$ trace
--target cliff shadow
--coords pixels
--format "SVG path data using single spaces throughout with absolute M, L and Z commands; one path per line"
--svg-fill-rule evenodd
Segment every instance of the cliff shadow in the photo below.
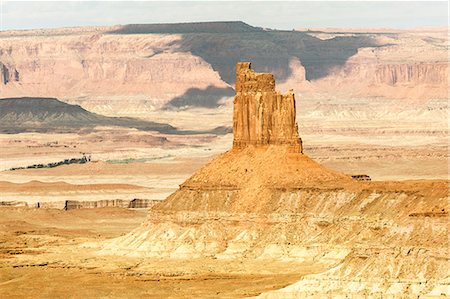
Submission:
M 356 54 L 360 48 L 384 46 L 375 39 L 376 34 L 360 33 L 348 33 L 348 36 L 339 36 L 329 39 L 320 39 L 312 35 L 321 31 L 288 31 L 264 29 L 252 26 L 240 21 L 234 22 L 212 22 L 165 24 L 136 24 L 126 25 L 108 33 L 113 34 L 181 34 L 182 40 L 171 43 L 169 46 L 179 52 L 189 52 L 207 61 L 220 75 L 223 80 L 232 86 L 235 82 L 235 64 L 240 61 L 249 61 L 253 63 L 254 70 L 258 72 L 268 72 L 274 74 L 278 82 L 286 80 L 292 73 L 289 64 L 292 58 L 298 58 L 305 68 L 307 80 L 316 80 L 327 76 L 333 68 L 342 67 L 350 57 Z
M 176 97 L 169 101 L 163 108 L 165 110 L 169 110 L 173 108 L 188 108 L 195 107 L 212 108 L 216 108 L 220 105 L 220 101 L 225 98 L 233 97 L 235 93 L 234 89 L 230 87 L 220 88 L 210 85 L 206 89 L 192 88 L 188 89 L 183 95 Z
M 353 36 L 337 37 L 330 39 L 322 40 L 304 32 L 270 31 L 261 31 L 248 33 L 212 34 L 185 34 L 178 45 L 179 51 L 188 52 L 200 57 L 212 65 L 213 69 L 217 71 L 225 82 L 231 85 L 235 83 L 235 64 L 240 61 L 251 61 L 255 71 L 273 73 L 279 82 L 285 81 L 292 73 L 290 63 L 293 58 L 298 58 L 306 70 L 306 80 L 310 81 L 320 79 L 329 75 L 331 70 L 344 66 L 348 59 L 357 53 L 359 48 L 382 46 L 372 37 L 361 35 Z

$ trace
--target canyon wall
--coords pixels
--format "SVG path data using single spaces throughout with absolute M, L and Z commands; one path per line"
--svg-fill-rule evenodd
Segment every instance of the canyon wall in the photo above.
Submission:
M 359 95 L 363 97 L 368 95 L 380 97 L 399 99 L 444 99 L 449 89 L 449 68 L 444 52 L 446 37 L 440 35 L 426 38 L 403 33 L 396 40 L 392 37 L 383 39 L 388 45 L 381 47 L 359 49 L 355 55 L 348 59 L 343 67 L 330 70 L 330 75 L 317 83 L 317 87 L 330 91 L 335 91 L 339 88 L 338 92 L 342 94 L 346 93 L 354 96 Z
M 30 36 L 18 37 L 1 35 L 0 58 L 1 81 L 0 88 L 1 97 L 29 96 L 38 97 L 55 97 L 70 103 L 80 103 L 88 110 L 114 115 L 122 110 L 128 110 L 128 114 L 132 115 L 142 110 L 150 110 L 161 107 L 172 99 L 183 94 L 190 88 L 206 89 L 211 86 L 220 89 L 226 89 L 229 85 L 221 80 L 218 74 L 203 59 L 186 52 L 177 52 L 175 44 L 181 37 L 177 35 L 157 35 L 132 37 L 93 32 L 77 32 L 73 34 Z M 16 69 L 19 75 L 15 77 Z
M 196 32 L 195 26 L 188 32 L 181 27 L 158 33 L 159 27 L 137 32 L 122 30 L 118 27 L 43 30 L 0 33 L 0 93 L 2 97 L 36 96 L 45 97 L 56 97 L 65 101 L 78 104 L 91 111 L 112 115 L 138 115 L 170 104 L 176 107 L 202 106 L 212 108 L 222 104 L 221 99 L 230 98 L 230 89 L 234 84 L 235 63 L 243 59 L 258 62 L 256 70 L 273 73 L 282 89 L 293 88 L 296 93 L 304 93 L 310 98 L 325 96 L 366 97 L 376 96 L 403 99 L 446 99 L 448 91 L 448 70 L 446 46 L 447 37 L 440 32 L 421 33 L 409 32 L 371 33 L 356 33 L 341 32 L 327 33 L 267 31 L 247 25 L 243 31 L 239 29 L 243 24 L 214 24 L 215 32 L 207 32 L 208 24 L 203 24 L 200 32 Z

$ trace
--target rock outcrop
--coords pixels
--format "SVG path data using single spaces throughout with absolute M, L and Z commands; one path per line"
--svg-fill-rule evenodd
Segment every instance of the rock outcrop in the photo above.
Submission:
M 302 152 L 301 140 L 298 134 L 298 127 L 296 121 L 296 112 L 294 95 L 292 90 L 285 95 L 281 94 L 275 90 L 275 80 L 273 75 L 268 73 L 257 73 L 252 70 L 249 62 L 239 62 L 236 67 L 236 95 L 234 99 L 234 109 L 233 128 L 234 136 L 233 147 L 240 148 L 250 145 L 264 146 L 271 145 L 288 145 L 298 152 Z
M 150 208 L 154 205 L 159 202 L 158 200 L 136 199 L 131 200 L 119 199 L 114 200 L 107 200 L 87 201 L 83 201 L 69 200 L 65 201 L 64 209 L 67 210 L 86 208 L 100 208 L 109 207 L 130 208 L 146 208 L 146 209 Z
M 237 81 L 234 118 L 235 142 L 232 149 L 211 161 L 183 183 L 177 191 L 150 209 L 148 220 L 129 234 L 102 244 L 101 254 L 113 254 L 173 258 L 197 258 L 281 260 L 316 264 L 329 269 L 323 273 L 306 276 L 299 282 L 280 291 L 261 296 L 303 298 L 347 295 L 379 297 L 388 292 L 391 296 L 420 296 L 442 291 L 448 283 L 444 280 L 448 263 L 443 257 L 448 247 L 446 232 L 446 217 L 413 217 L 409 215 L 429 215 L 428 210 L 442 210 L 448 202 L 447 181 L 381 182 L 357 181 L 348 176 L 325 168 L 301 153 L 301 145 L 292 112 L 295 104 L 293 95 L 282 96 L 273 91 L 275 84 L 272 75 L 254 73 L 247 62 L 237 66 Z
M 96 208 L 115 207 L 119 208 L 140 209 L 148 209 L 160 202 L 159 200 L 141 199 L 134 199 L 130 200 L 126 199 L 113 199 L 111 200 L 102 200 L 80 201 L 76 200 L 56 201 L 41 202 L 31 203 L 24 201 L 0 201 L 0 207 L 25 207 L 30 208 L 53 209 L 58 209 L 71 210 L 75 209 Z

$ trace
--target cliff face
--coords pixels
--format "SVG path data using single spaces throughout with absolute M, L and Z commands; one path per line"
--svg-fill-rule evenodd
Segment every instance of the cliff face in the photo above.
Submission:
M 137 106 L 127 114 L 131 115 L 160 107 L 174 98 L 182 95 L 191 88 L 202 90 L 211 87 L 227 89 L 229 85 L 222 81 L 217 73 L 202 59 L 186 52 L 177 52 L 175 44 L 181 37 L 177 35 L 156 35 L 135 37 L 112 35 L 96 32 L 78 32 L 71 34 L 56 34 L 19 37 L 1 37 L 0 54 L 0 97 L 20 97 L 24 96 L 43 97 L 55 97 L 65 101 L 74 100 L 74 104 L 81 104 L 85 109 L 96 112 L 108 112 L 113 115 Z M 130 101 L 136 104 L 130 105 Z
M 164 26 L 137 29 L 132 27 L 125 27 L 122 31 L 115 28 L 94 28 L 17 32 L 1 32 L 0 37 L 0 92 L 3 97 L 20 97 L 24 96 L 55 97 L 78 104 L 91 111 L 113 115 L 134 115 L 157 109 L 174 100 L 176 106 L 203 105 L 207 107 L 216 107 L 221 99 L 230 97 L 229 90 L 234 83 L 236 62 L 244 59 L 257 62 L 257 71 L 274 73 L 279 86 L 293 88 L 296 93 L 308 93 L 308 98 L 320 97 L 320 93 L 334 96 L 341 95 L 347 97 L 369 97 L 378 96 L 403 99 L 446 99 L 448 92 L 448 70 L 446 44 L 447 37 L 432 33 L 421 35 L 407 32 L 377 33 L 360 33 L 336 32 L 319 38 L 310 32 L 295 32 L 267 31 L 249 26 L 244 30 L 241 24 L 234 29 L 233 24 L 212 24 L 212 31 L 205 30 L 209 24 L 203 24 L 200 29 L 183 24 L 164 32 Z
M 236 95 L 234 99 L 234 107 L 233 128 L 234 136 L 233 147 L 240 148 L 250 145 L 264 146 L 267 145 L 288 145 L 298 152 L 302 152 L 301 141 L 298 135 L 298 128 L 296 122 L 296 115 L 294 95 L 292 91 L 284 95 L 275 91 L 275 80 L 272 74 L 266 73 L 255 73 L 251 68 L 249 62 L 242 62 L 237 64 L 236 69 Z
M 15 207 L 44 208 L 42 209 L 59 209 L 70 210 L 77 209 L 96 208 L 117 207 L 121 208 L 138 209 L 148 209 L 155 205 L 159 200 L 138 199 L 110 199 L 108 200 L 97 200 L 85 201 L 69 200 L 61 201 L 41 202 L 31 203 L 24 201 L 0 201 L 0 207 L 4 206 Z
M 131 208 L 146 208 L 146 209 L 150 208 L 154 205 L 160 201 L 155 200 L 137 199 L 130 200 L 122 199 L 117 199 L 115 200 L 108 200 L 86 201 L 81 201 L 69 200 L 65 201 L 64 209 L 67 210 L 86 208 L 101 208 L 110 207 Z
M 17 70 L 6 65 L 0 62 L 0 85 L 6 85 L 12 81 L 12 82 L 16 82 L 19 81 L 19 74 Z
M 445 50 L 448 37 L 437 32 L 422 35 L 408 32 L 395 35 L 380 35 L 378 39 L 387 45 L 381 47 L 365 48 L 360 48 L 357 53 L 348 59 L 343 67 L 330 70 L 329 75 L 314 83 L 315 89 L 334 93 L 339 96 L 346 95 L 366 97 L 371 96 L 398 99 L 443 99 L 447 97 L 449 86 L 448 78 L 449 70 Z
M 448 81 L 448 64 L 439 62 L 419 63 L 379 63 L 369 60 L 359 59 L 355 58 L 351 60 L 341 69 L 334 70 L 330 76 L 314 83 L 316 89 L 328 92 L 334 92 L 339 96 L 346 94 L 357 96 L 366 97 L 369 95 L 376 97 L 382 97 L 396 99 L 442 99 L 449 88 Z
M 431 85 L 440 84 L 447 85 L 448 73 L 448 65 L 444 63 L 424 64 L 388 64 L 375 67 L 374 83 L 378 83 L 387 84 L 393 86 L 404 84 L 404 85 L 413 84 L 427 84 Z

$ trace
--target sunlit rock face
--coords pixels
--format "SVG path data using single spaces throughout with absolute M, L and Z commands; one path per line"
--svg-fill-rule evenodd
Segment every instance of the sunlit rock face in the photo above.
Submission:
M 298 135 L 298 129 L 296 121 L 295 99 L 292 90 L 285 94 L 281 94 L 275 90 L 275 80 L 273 75 L 269 73 L 257 73 L 252 70 L 249 62 L 242 62 L 237 64 L 236 69 L 236 95 L 234 99 L 234 117 L 233 122 L 234 136 L 233 147 L 240 148 L 250 145 L 264 146 L 271 145 L 288 145 L 292 147 L 297 151 L 302 153 L 301 140 Z

